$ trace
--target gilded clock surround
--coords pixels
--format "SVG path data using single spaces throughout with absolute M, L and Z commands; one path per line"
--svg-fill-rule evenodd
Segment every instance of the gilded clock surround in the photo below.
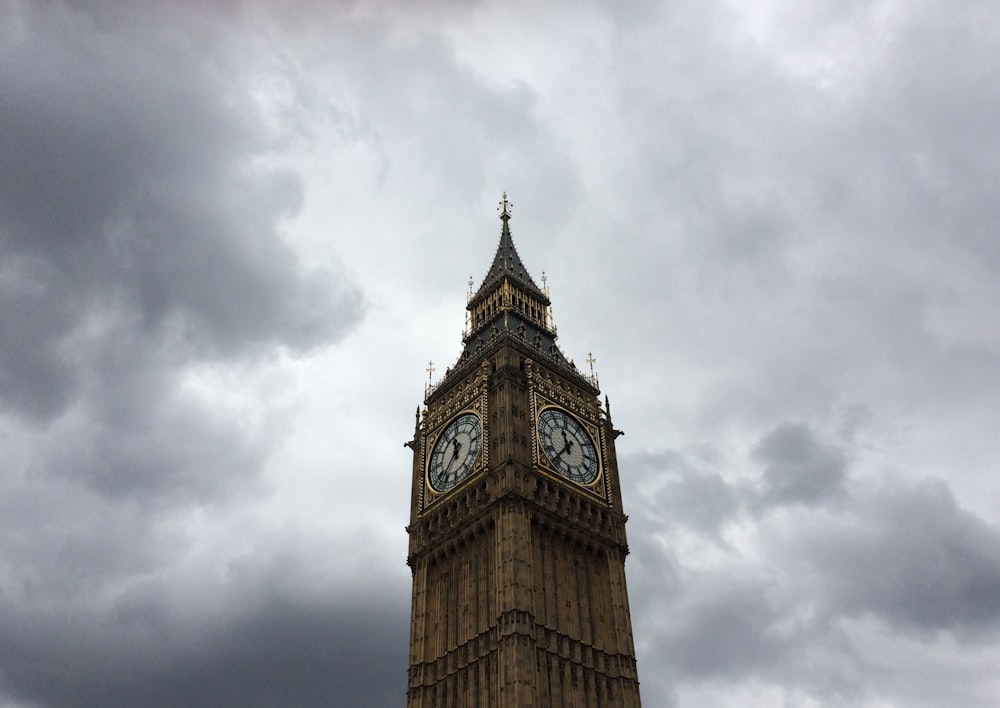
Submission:
M 450 422 L 464 412 L 475 413 L 480 419 L 482 440 L 478 456 L 472 467 L 456 487 L 461 487 L 489 465 L 489 422 L 487 414 L 488 406 L 488 370 L 481 368 L 472 372 L 447 391 L 442 390 L 433 405 L 428 406 L 423 415 L 423 421 L 418 420 L 421 430 L 434 432 L 428 435 L 423 435 L 418 455 L 419 463 L 425 474 L 428 468 L 429 456 L 438 437 Z M 421 510 L 455 490 L 440 492 L 434 489 L 425 477 L 425 481 L 415 493 Z
M 481 417 L 473 411 L 464 411 L 435 434 L 427 437 L 427 449 L 431 450 L 427 468 L 427 484 L 437 493 L 446 493 L 462 482 L 476 467 L 483 438 Z
M 548 469 L 583 487 L 590 487 L 599 481 L 601 469 L 600 456 L 593 441 L 597 429 L 590 429 L 561 408 L 554 406 L 547 406 L 542 409 L 537 419 L 536 434 L 540 451 L 539 460 L 544 462 Z M 546 448 L 547 442 L 542 431 L 551 428 L 560 429 L 562 447 L 556 451 L 554 446 L 551 454 Z M 569 469 L 563 469 L 559 463 L 575 459 L 579 452 L 580 462 L 568 466 L 583 470 L 574 473 Z M 574 432 L 566 433 L 574 428 L 579 428 L 582 439 Z M 563 427 L 559 428 L 556 421 L 563 421 Z M 593 464 L 586 464 L 589 459 Z
M 406 444 L 414 451 L 408 561 L 413 575 L 413 588 L 407 698 L 407 708 L 446 708 L 466 706 L 501 708 L 573 706 L 592 708 L 641 706 L 624 571 L 627 545 L 614 440 L 621 433 L 613 428 L 609 406 L 600 402 L 596 379 L 581 374 L 556 346 L 547 291 L 537 287 L 518 256 L 509 232 L 509 202 L 503 201 L 501 238 L 494 260 L 478 291 L 470 294 L 463 351 L 441 381 L 427 389 L 423 410 L 418 409 L 413 439 Z M 545 409 L 562 410 L 583 428 L 598 457 L 597 477 L 586 486 L 569 480 L 553 467 L 540 445 L 537 420 Z M 464 477 L 446 492 L 435 491 L 428 476 L 429 458 L 441 434 L 461 415 L 473 413 L 482 425 L 480 451 Z

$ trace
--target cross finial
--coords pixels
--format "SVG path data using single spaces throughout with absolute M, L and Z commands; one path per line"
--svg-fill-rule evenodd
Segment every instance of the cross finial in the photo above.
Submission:
M 435 368 L 433 365 L 433 361 L 429 361 L 426 370 L 428 374 L 428 380 L 425 386 L 425 397 L 429 395 L 433 387 L 433 375 Z
M 502 200 L 499 204 L 498 208 L 501 212 L 500 218 L 506 220 L 510 218 L 510 210 L 512 209 L 513 205 L 508 199 L 506 192 L 503 191 Z
M 586 361 L 588 363 L 590 370 L 590 379 L 592 383 L 596 386 L 598 385 L 598 378 L 594 370 L 594 364 L 596 363 L 597 359 L 593 356 L 592 352 L 588 352 L 588 355 Z

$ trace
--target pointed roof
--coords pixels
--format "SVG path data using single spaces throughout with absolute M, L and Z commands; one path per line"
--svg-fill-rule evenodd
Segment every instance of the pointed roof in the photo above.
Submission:
M 492 285 L 506 276 L 518 281 L 527 287 L 533 290 L 547 301 L 547 297 L 534 281 L 524 265 L 514 245 L 509 226 L 511 204 L 505 192 L 501 203 L 502 211 L 500 217 L 503 223 L 500 239 L 496 253 L 492 263 L 478 290 L 472 299 L 474 301 L 491 289 Z
M 578 384 L 597 395 L 599 391 L 596 381 L 581 373 L 572 361 L 567 359 L 557 344 L 557 332 L 546 311 L 550 303 L 548 296 L 532 279 L 515 248 L 509 226 L 511 204 L 504 192 L 500 217 L 503 224 L 499 244 L 493 261 L 480 287 L 467 303 L 470 318 L 463 339 L 464 347 L 455 365 L 447 369 L 443 379 L 427 387 L 425 404 L 448 388 L 447 383 L 465 375 L 500 346 L 509 345 L 521 350 L 530 357 L 576 380 Z M 514 291 L 520 290 L 521 297 L 505 297 L 487 305 L 486 301 L 508 281 Z

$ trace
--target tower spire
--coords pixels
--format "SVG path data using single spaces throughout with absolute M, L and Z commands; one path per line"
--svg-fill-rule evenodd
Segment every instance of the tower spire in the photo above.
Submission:
M 596 378 L 589 378 L 577 369 L 565 356 L 556 343 L 557 333 L 551 314 L 551 304 L 547 291 L 538 287 L 526 268 L 515 247 L 509 226 L 513 205 L 505 191 L 497 207 L 502 224 L 498 246 L 491 265 L 478 288 L 473 292 L 471 282 L 467 303 L 466 325 L 463 332 L 463 351 L 455 368 L 448 368 L 444 380 L 434 387 L 428 384 L 427 393 L 428 399 L 437 387 L 465 365 L 481 359 L 487 349 L 508 340 L 533 356 L 543 358 L 569 375 L 580 380 L 597 393 Z
M 536 284 L 528 272 L 514 245 L 509 225 L 513 203 L 509 199 L 505 191 L 497 208 L 500 213 L 500 218 L 503 223 L 501 231 L 500 239 L 494 259 L 478 290 L 472 299 L 476 299 L 504 277 L 508 277 L 544 297 L 544 293 Z

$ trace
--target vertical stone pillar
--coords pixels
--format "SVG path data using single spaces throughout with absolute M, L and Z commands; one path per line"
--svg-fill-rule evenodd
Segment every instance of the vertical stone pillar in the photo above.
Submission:
M 499 637 L 498 650 L 500 689 L 499 708 L 531 708 L 537 705 L 536 690 L 537 683 L 535 629 L 530 603 L 530 590 L 533 583 L 530 535 L 530 519 L 523 503 L 515 498 L 508 498 L 502 502 L 498 511 L 497 524 L 498 623 Z

